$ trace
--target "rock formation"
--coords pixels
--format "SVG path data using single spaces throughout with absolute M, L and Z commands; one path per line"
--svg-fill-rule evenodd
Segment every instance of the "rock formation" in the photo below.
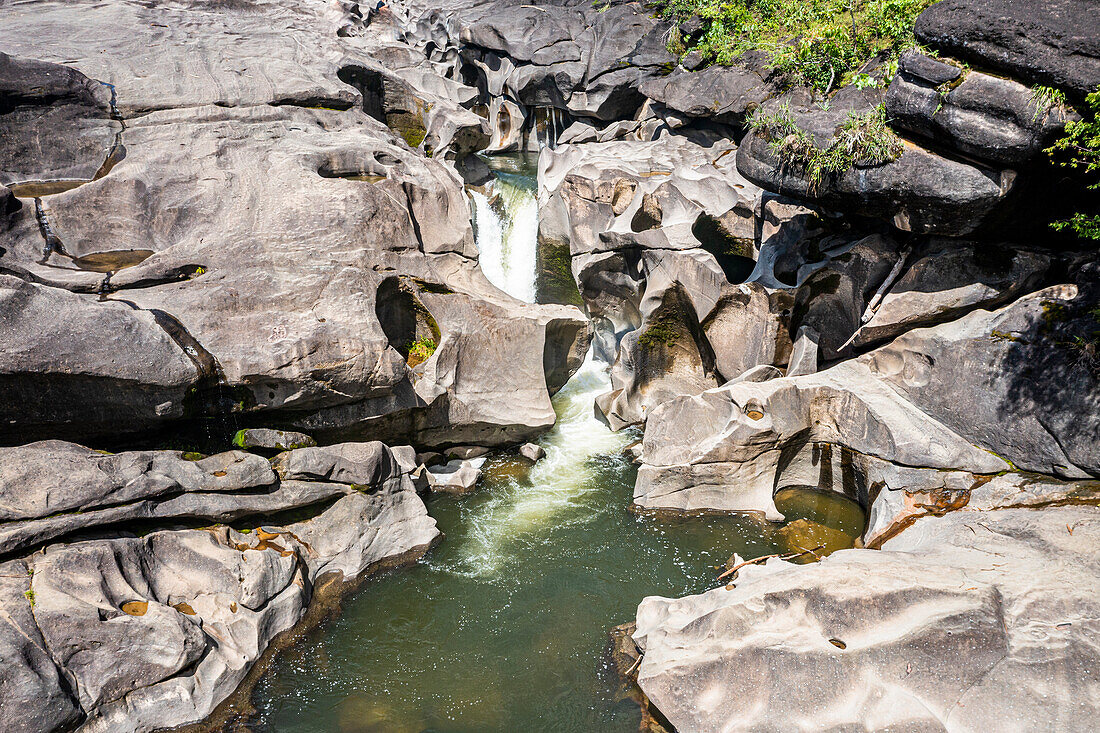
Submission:
M 593 407 L 611 429 L 644 428 L 634 503 L 647 511 L 754 513 L 777 520 L 788 488 L 842 495 L 868 517 L 857 547 L 804 566 L 776 559 L 738 569 L 728 586 L 687 598 L 642 600 L 634 633 L 619 631 L 654 727 L 663 718 L 678 731 L 851 729 L 1088 730 L 1098 711 L 1096 603 L 1100 460 L 1100 273 L 1095 244 L 1051 231 L 1049 221 L 1098 206 L 1071 172 L 1053 169 L 1043 151 L 1088 113 L 1084 98 L 1100 84 L 1100 16 L 1093 0 L 943 0 L 926 8 L 913 29 L 922 46 L 873 64 L 882 83 L 801 87 L 756 49 L 716 63 L 697 50 L 676 55 L 674 39 L 699 38 L 702 18 L 675 23 L 638 2 L 478 0 L 349 2 L 34 0 L 5 7 L 0 33 L 0 727 L 15 731 L 149 731 L 203 721 L 240 686 L 263 653 L 344 582 L 421 557 L 440 535 L 417 493 L 473 490 L 489 449 L 531 441 L 556 420 L 550 400 L 591 352 L 609 366 L 612 388 Z M 494 287 L 480 270 L 468 192 L 494 175 L 477 153 L 538 154 L 539 266 L 570 285 L 562 304 L 520 302 Z

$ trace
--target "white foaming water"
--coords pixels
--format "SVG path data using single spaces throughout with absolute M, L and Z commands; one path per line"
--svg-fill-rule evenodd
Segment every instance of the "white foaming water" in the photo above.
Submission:
M 469 577 L 489 577 L 498 574 L 510 556 L 506 543 L 530 535 L 551 521 L 560 523 L 577 519 L 566 515 L 592 487 L 588 460 L 595 455 L 617 453 L 632 439 L 628 434 L 614 433 L 594 417 L 593 407 L 596 396 L 611 388 L 606 366 L 594 360 L 590 351 L 579 370 L 553 399 L 557 419 L 554 427 L 538 441 L 547 454 L 530 471 L 526 482 L 510 479 L 499 481 L 492 495 L 471 500 L 464 524 L 467 533 L 458 552 L 459 561 L 439 569 Z M 488 189 L 488 195 L 471 190 L 481 268 L 491 282 L 518 299 L 534 303 L 538 215 L 537 202 L 533 191 L 498 177 Z
M 553 400 L 557 418 L 555 426 L 538 441 L 547 454 L 529 472 L 529 484 L 513 482 L 474 510 L 466 519 L 469 532 L 462 545 L 460 566 L 447 568 L 451 572 L 467 576 L 481 577 L 495 575 L 508 559 L 507 542 L 532 532 L 549 522 L 567 520 L 564 514 L 589 492 L 598 488 L 592 485 L 588 460 L 595 455 L 617 453 L 632 440 L 629 434 L 612 432 L 594 417 L 593 404 L 596 396 L 609 389 L 610 381 L 605 365 L 594 360 L 590 352 L 583 365 Z
M 516 298 L 528 302 L 535 302 L 535 279 L 538 221 L 537 201 L 532 191 L 497 178 L 488 187 L 489 195 L 476 191 L 471 191 L 474 204 L 474 216 L 481 269 L 492 284 Z

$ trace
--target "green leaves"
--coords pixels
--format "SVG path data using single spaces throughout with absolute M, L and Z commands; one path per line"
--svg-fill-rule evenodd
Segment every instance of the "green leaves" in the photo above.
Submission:
M 1100 190 L 1100 87 L 1086 97 L 1089 113 L 1082 119 L 1067 122 L 1064 136 L 1046 151 L 1059 165 L 1080 171 L 1087 175 L 1097 175 L 1097 180 L 1088 188 Z M 1084 239 L 1100 240 L 1100 215 L 1077 213 L 1070 219 L 1051 223 L 1054 229 L 1060 231 L 1071 230 Z M 1049 92 L 1035 92 L 1032 97 L 1037 99 L 1036 104 L 1052 104 L 1065 99 L 1056 89 Z M 1050 88 L 1037 88 L 1041 90 Z
M 768 142 L 772 152 L 785 165 L 795 166 L 802 170 L 814 188 L 828 177 L 841 175 L 855 165 L 876 166 L 897 159 L 903 153 L 903 144 L 888 125 L 884 105 L 880 104 L 862 115 L 849 111 L 847 119 L 838 129 L 827 147 L 820 149 L 809 134 L 798 127 L 788 106 L 784 105 L 771 114 L 758 110 L 749 120 L 750 130 Z
M 683 46 L 684 52 L 697 50 L 714 63 L 730 65 L 743 53 L 757 49 L 767 51 L 772 67 L 782 71 L 795 83 L 808 85 L 821 90 L 830 90 L 856 74 L 873 59 L 889 60 L 915 44 L 912 34 L 914 19 L 932 0 L 662 0 L 662 14 L 679 21 L 697 14 L 704 22 L 704 32 L 695 43 Z

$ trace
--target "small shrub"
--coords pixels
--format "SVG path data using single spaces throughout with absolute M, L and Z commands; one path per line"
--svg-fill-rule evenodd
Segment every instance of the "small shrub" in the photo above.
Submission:
M 1061 166 L 1079 171 L 1088 176 L 1096 176 L 1100 178 L 1100 85 L 1097 90 L 1087 96 L 1088 113 L 1080 120 L 1072 120 L 1066 123 L 1065 135 L 1046 151 Z M 1059 231 L 1070 230 L 1083 239 L 1100 240 L 1100 215 L 1079 212 L 1067 220 L 1053 222 L 1052 227 Z M 1100 179 L 1087 185 L 1089 189 L 1100 190 Z
M 1032 119 L 1033 124 L 1038 121 L 1050 111 L 1056 109 L 1065 110 L 1066 102 L 1066 97 L 1064 92 L 1055 88 L 1047 86 L 1036 86 L 1032 88 L 1031 101 L 1035 105 L 1035 110 Z
M 414 367 L 428 360 L 434 353 L 437 347 L 436 341 L 430 337 L 424 337 L 415 341 L 411 342 L 407 345 L 407 362 L 410 367 Z
M 813 189 L 827 177 L 841 175 L 855 165 L 876 166 L 897 159 L 903 152 L 903 144 L 888 124 L 884 105 L 881 104 L 862 114 L 849 111 L 847 120 L 838 128 L 829 145 L 823 149 L 818 147 L 810 134 L 798 127 L 788 106 L 784 105 L 771 114 L 758 110 L 749 120 L 750 130 L 767 141 L 771 150 L 779 159 L 782 165 L 796 167 L 804 172 Z

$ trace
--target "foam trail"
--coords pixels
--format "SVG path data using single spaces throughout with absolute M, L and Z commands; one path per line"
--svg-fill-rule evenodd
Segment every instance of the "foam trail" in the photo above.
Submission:
M 510 556 L 505 543 L 540 529 L 548 523 L 563 520 L 568 511 L 588 492 L 599 488 L 592 485 L 588 460 L 595 455 L 617 453 L 632 439 L 629 434 L 612 432 L 593 416 L 594 397 L 610 388 L 610 381 L 604 364 L 593 359 L 590 352 L 583 365 L 553 400 L 557 418 L 555 426 L 539 440 L 547 455 L 530 470 L 529 484 L 513 484 L 500 490 L 492 499 L 478 507 L 466 520 L 470 530 L 459 553 L 461 558 L 457 565 L 446 570 L 467 576 L 486 577 L 500 572 Z

